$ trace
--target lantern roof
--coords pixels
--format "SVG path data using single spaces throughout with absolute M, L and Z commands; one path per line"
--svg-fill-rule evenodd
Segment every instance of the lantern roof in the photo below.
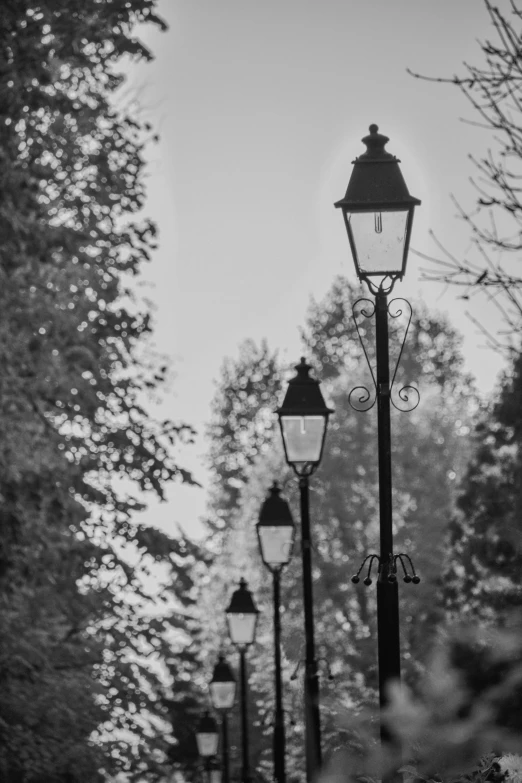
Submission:
M 257 614 L 260 612 L 255 605 L 251 592 L 248 590 L 246 581 L 242 577 L 239 584 L 239 588 L 235 590 L 231 597 L 230 603 L 226 611 L 227 614 Z
M 226 683 L 235 682 L 235 677 L 231 668 L 224 656 L 220 654 L 217 662 L 214 668 L 212 679 L 211 678 L 211 683 Z
M 309 375 L 312 366 L 306 363 L 305 358 L 301 357 L 300 363 L 295 366 L 296 376 L 290 379 L 282 406 L 276 410 L 278 416 L 312 416 L 316 415 L 326 417 L 333 413 L 333 409 L 327 408 L 320 387 L 320 382 Z
M 370 134 L 361 139 L 368 149 L 353 161 L 353 169 L 344 198 L 335 203 L 335 207 L 341 208 L 346 212 L 369 211 L 390 211 L 405 210 L 420 204 L 420 200 L 412 196 L 409 192 L 399 166 L 400 161 L 393 155 L 384 149 L 389 139 L 386 135 L 378 133 L 378 125 L 372 124 L 369 128 Z
M 258 527 L 262 526 L 273 527 L 280 526 L 293 528 L 294 524 L 289 505 L 285 499 L 281 497 L 281 490 L 277 482 L 278 481 L 274 481 L 268 496 L 264 501 L 259 515 Z
M 202 715 L 202 716 L 199 722 L 196 734 L 217 734 L 218 732 L 217 726 L 216 722 L 208 710 Z

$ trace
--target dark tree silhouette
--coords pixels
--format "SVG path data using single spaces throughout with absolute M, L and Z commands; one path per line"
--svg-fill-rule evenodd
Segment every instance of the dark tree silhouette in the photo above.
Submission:
M 522 357 L 518 354 L 505 374 L 497 401 L 484 411 L 474 433 L 475 448 L 458 499 L 459 512 L 451 524 L 447 566 L 445 570 L 445 586 L 446 606 L 452 616 L 469 618 L 500 626 L 506 624 L 522 605 L 522 594 L 519 577 L 522 566 L 522 534 L 520 522 L 522 511 L 522 492 L 519 479 L 522 469 Z

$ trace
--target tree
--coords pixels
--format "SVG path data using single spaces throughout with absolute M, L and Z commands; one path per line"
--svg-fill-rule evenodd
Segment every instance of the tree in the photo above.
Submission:
M 132 523 L 132 513 L 143 506 L 134 493 L 150 490 L 163 497 L 165 482 L 193 480 L 173 459 L 173 446 L 191 440 L 192 430 L 185 424 L 154 420 L 147 412 L 147 396 L 162 384 L 168 368 L 154 358 L 143 362 L 142 352 L 152 328 L 150 315 L 133 297 L 125 281 L 137 274 L 155 246 L 155 225 L 137 216 L 143 205 L 143 150 L 152 130 L 142 118 L 115 108 L 114 92 L 123 81 L 115 66 L 122 57 L 151 59 L 151 54 L 132 34 L 137 23 L 165 26 L 155 12 L 156 0 L 43 0 L 8 0 L 0 7 L 0 185 L 0 353 L 3 361 L 0 382 L 0 628 L 0 778 L 13 782 L 70 783 L 95 780 L 124 768 L 148 776 L 159 772 L 169 744 L 168 710 L 159 697 L 163 676 L 150 662 L 167 653 L 169 613 L 158 608 L 151 618 L 154 590 L 147 586 L 153 562 L 178 576 L 192 567 L 186 544 Z
M 204 632 L 199 604 L 202 586 L 207 583 L 211 559 L 205 549 L 184 538 L 182 542 L 182 550 L 178 553 L 175 577 L 168 588 L 174 599 L 174 611 L 167 617 L 170 631 L 167 641 L 168 648 L 163 655 L 169 673 L 170 685 L 162 688 L 163 702 L 168 712 L 168 719 L 172 727 L 172 741 L 168 750 L 168 768 L 181 771 L 185 779 L 197 779 L 201 771 L 201 758 L 199 757 L 195 735 L 203 709 L 208 709 L 208 672 L 205 667 L 203 638 Z
M 449 558 L 445 573 L 445 590 L 447 606 L 452 615 L 467 616 L 500 626 L 508 622 L 522 605 L 522 595 L 519 577 L 522 560 L 520 519 L 522 512 L 522 494 L 519 478 L 522 466 L 522 358 L 519 354 L 504 375 L 496 401 L 484 410 L 474 432 L 474 452 L 460 490 L 458 501 L 458 512 L 452 521 L 449 539 Z
M 522 764 L 520 733 L 522 698 L 522 668 L 520 664 L 520 626 L 509 630 L 489 629 L 476 625 L 468 626 L 460 619 L 440 637 L 429 657 L 424 675 L 414 690 L 407 687 L 393 689 L 389 706 L 384 716 L 391 731 L 400 738 L 401 753 L 394 756 L 384 753 L 369 741 L 363 742 L 362 752 L 356 755 L 348 748 L 344 748 L 325 771 L 325 777 L 357 781 L 362 777 L 375 779 L 401 771 L 408 780 L 443 781 L 450 783 L 499 783 L 504 780 L 516 783 Z
M 271 352 L 265 340 L 258 348 L 252 340 L 245 340 L 240 347 L 238 360 L 224 359 L 218 388 L 211 404 L 211 419 L 207 432 L 210 441 L 209 460 L 212 476 L 211 497 L 209 507 L 212 511 L 212 519 L 208 520 L 213 527 L 221 528 L 227 524 L 227 516 L 237 505 L 240 491 L 246 480 L 249 469 L 258 455 L 267 448 L 274 426 L 273 407 L 280 391 L 280 379 L 277 352 Z
M 477 191 L 476 209 L 469 211 L 457 204 L 459 214 L 469 227 L 476 252 L 474 259 L 456 257 L 436 239 L 441 255 L 436 258 L 417 252 L 418 256 L 432 262 L 425 274 L 425 278 L 463 287 L 463 298 L 469 299 L 481 293 L 497 306 L 503 317 L 507 336 L 486 334 L 491 344 L 498 348 L 510 347 L 517 337 L 522 313 L 522 281 L 517 256 L 522 248 L 522 203 L 519 183 L 521 171 L 522 149 L 522 69 L 520 63 L 520 47 L 522 39 L 522 10 L 516 0 L 509 0 L 503 9 L 484 0 L 496 37 L 495 41 L 486 40 L 480 44 L 485 62 L 478 66 L 465 64 L 466 75 L 449 78 L 429 78 L 410 71 L 413 76 L 458 87 L 471 105 L 477 119 L 469 122 L 493 133 L 494 147 L 479 159 L 471 158 L 479 176 L 472 181 Z M 477 325 L 484 331 L 484 327 L 477 321 Z

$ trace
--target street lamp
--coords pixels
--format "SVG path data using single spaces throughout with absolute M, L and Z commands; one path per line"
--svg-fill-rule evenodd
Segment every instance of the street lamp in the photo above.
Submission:
M 368 281 L 371 276 L 387 276 L 393 280 L 402 278 L 405 272 L 413 219 L 414 208 L 422 202 L 410 195 L 399 167 L 399 160 L 384 149 L 389 138 L 379 133 L 377 125 L 371 124 L 369 135 L 362 139 L 367 148 L 366 152 L 355 159 L 354 166 L 345 197 L 334 204 L 343 211 L 351 250 L 359 279 Z
M 411 318 L 411 308 L 407 300 L 393 300 L 388 304 L 387 298 L 397 280 L 401 280 L 405 272 L 415 206 L 420 204 L 419 200 L 410 195 L 399 167 L 399 160 L 384 149 L 389 139 L 378 132 L 378 125 L 371 125 L 369 134 L 362 140 L 368 149 L 355 160 L 345 197 L 334 204 L 343 214 L 358 279 L 366 283 L 375 300 L 359 299 L 353 307 L 355 325 L 369 365 L 375 389 L 373 394 L 364 387 L 356 387 L 350 395 L 350 401 L 355 410 L 369 410 L 377 400 L 380 522 L 380 554 L 368 556 L 352 581 L 357 582 L 365 562 L 377 560 L 379 565 L 377 587 L 377 616 L 380 710 L 387 704 L 389 681 L 400 680 L 400 652 L 397 565 L 399 559 L 404 570 L 404 581 L 418 583 L 419 579 L 408 556 L 393 553 L 390 403 L 401 411 L 412 411 L 419 403 L 419 394 L 416 388 L 406 385 L 399 391 L 396 402 L 392 398 L 392 391 L 404 342 L 390 380 L 388 324 L 388 315 L 395 318 L 402 314 L 404 306 L 389 310 L 393 302 L 401 301 L 408 307 L 409 317 L 404 336 L 405 341 Z M 375 314 L 376 338 L 376 371 L 374 375 L 358 324 L 357 308 L 362 303 L 359 315 L 369 318 Z M 389 742 L 390 733 L 381 723 L 381 739 Z M 413 578 L 405 571 L 404 559 L 408 560 L 413 572 Z M 351 401 L 355 390 L 363 391 L 355 404 Z M 370 573 L 364 583 L 371 584 Z
M 199 755 L 204 758 L 208 758 L 216 755 L 218 746 L 219 737 L 216 722 L 207 710 L 200 720 L 196 733 L 196 738 Z
M 319 466 L 323 450 L 329 415 L 334 412 L 326 406 L 318 381 L 309 376 L 311 368 L 302 357 L 296 368 L 297 375 L 290 380 L 282 406 L 277 410 L 282 436 L 286 460 L 299 478 L 301 521 L 301 551 L 302 555 L 304 619 L 306 648 L 305 661 L 305 694 L 306 758 L 307 782 L 311 781 L 321 764 L 321 743 L 318 670 L 315 655 L 310 520 L 309 503 L 309 478 Z
M 223 783 L 229 783 L 230 779 L 229 769 L 228 712 L 234 705 L 236 689 L 236 681 L 233 673 L 229 665 L 226 661 L 223 655 L 219 655 L 218 661 L 214 668 L 213 675 L 209 685 L 210 697 L 213 708 L 221 714 L 222 740 L 222 775 Z
M 221 767 L 216 760 L 210 760 L 209 765 L 209 783 L 221 783 L 222 779 L 222 771 Z
M 280 575 L 283 567 L 289 563 L 292 553 L 295 535 L 295 528 L 288 503 L 281 497 L 278 483 L 274 482 L 269 494 L 262 505 L 258 522 L 256 526 L 260 550 L 263 561 L 273 575 L 274 633 L 275 685 L 275 710 L 273 748 L 274 780 L 278 783 L 285 783 L 286 776 L 285 767 L 285 738 L 284 711 L 282 698 L 280 600 Z
M 242 743 L 242 783 L 249 783 L 250 779 L 247 694 L 246 649 L 254 643 L 258 616 L 259 612 L 254 603 L 252 595 L 247 588 L 246 582 L 242 577 L 238 588 L 232 595 L 230 603 L 226 610 L 226 614 L 230 638 L 239 651 L 240 657 L 241 703 Z
M 199 754 L 205 762 L 205 767 L 207 771 L 208 783 L 212 783 L 211 778 L 211 760 L 217 753 L 219 738 L 217 726 L 215 720 L 207 710 L 200 720 L 196 733 L 196 740 Z

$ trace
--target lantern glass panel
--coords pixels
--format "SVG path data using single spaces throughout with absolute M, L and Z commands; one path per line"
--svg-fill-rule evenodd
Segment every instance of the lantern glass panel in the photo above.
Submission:
M 357 257 L 358 273 L 365 275 L 376 275 L 401 274 L 403 270 L 404 255 L 409 215 L 408 211 L 359 212 L 349 213 L 347 217 Z
M 211 682 L 209 686 L 210 694 L 213 707 L 217 710 L 227 710 L 233 707 L 235 699 L 236 683 L 233 681 L 229 682 Z
M 210 757 L 217 754 L 219 736 L 217 732 L 197 732 L 196 737 L 199 755 L 203 757 Z
M 294 530 L 293 526 L 279 525 L 275 526 L 259 525 L 258 530 L 262 558 L 267 565 L 276 567 L 284 565 L 288 563 L 290 559 L 293 542 L 293 536 Z
M 287 459 L 289 463 L 316 463 L 320 461 L 322 445 L 326 426 L 326 417 L 318 415 L 310 416 L 283 416 L 281 418 L 281 425 Z
M 257 619 L 257 614 L 227 613 L 227 619 L 229 628 L 229 632 L 231 640 L 235 645 L 248 645 L 253 643 L 255 636 L 256 623 Z

